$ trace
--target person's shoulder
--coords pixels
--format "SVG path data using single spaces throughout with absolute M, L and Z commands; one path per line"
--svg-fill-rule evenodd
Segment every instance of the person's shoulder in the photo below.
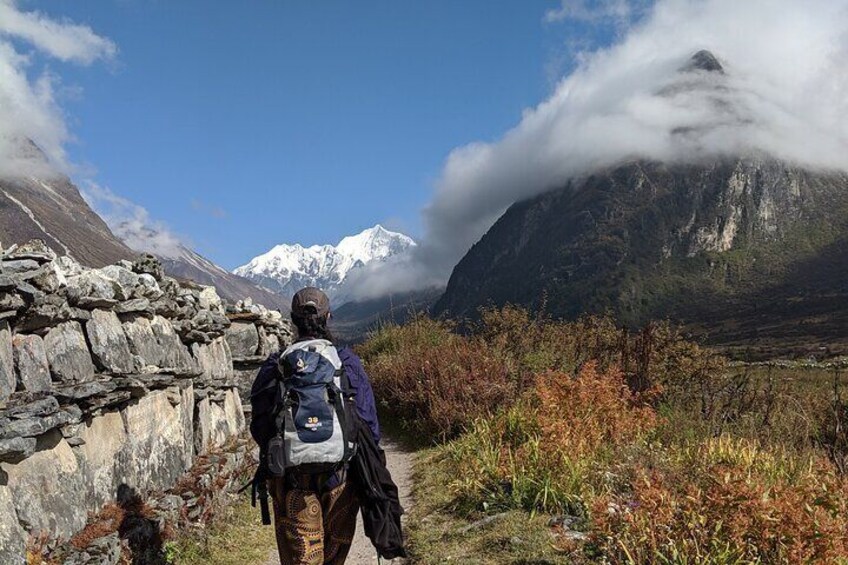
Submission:
M 353 350 L 350 346 L 344 345 L 337 345 L 336 347 L 340 360 L 345 364 L 349 364 L 355 366 L 361 366 L 361 360 L 357 354 Z

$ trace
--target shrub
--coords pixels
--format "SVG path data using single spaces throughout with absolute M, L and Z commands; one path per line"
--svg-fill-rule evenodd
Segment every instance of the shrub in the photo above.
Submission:
M 702 441 L 696 448 L 669 453 L 673 458 L 666 466 L 637 469 L 631 492 L 600 496 L 593 504 L 593 538 L 598 547 L 614 562 L 643 563 L 835 563 L 848 556 L 848 531 L 845 527 L 845 513 L 848 508 L 848 490 L 828 462 L 812 459 L 803 462 L 784 454 L 774 453 L 753 442 L 724 437 Z
M 446 448 L 447 463 L 453 467 L 456 480 L 451 486 L 455 490 L 458 506 L 466 513 L 486 507 L 523 509 L 584 514 L 582 498 L 594 488 L 603 488 L 596 474 L 612 459 L 623 457 L 623 451 L 643 438 L 658 422 L 653 408 L 642 404 L 626 385 L 622 374 L 614 368 L 601 372 L 594 363 L 587 363 L 575 377 L 565 373 L 548 372 L 538 378 L 534 394 L 493 419 L 478 420 L 467 434 Z
M 516 384 L 509 379 L 503 359 L 477 339 L 462 337 L 452 333 L 449 325 L 420 317 L 404 326 L 389 326 L 379 331 L 360 351 L 366 360 L 377 398 L 419 434 L 442 439 L 455 436 L 466 428 L 476 419 L 491 415 L 516 401 Z
M 537 380 L 537 395 L 539 399 L 538 419 L 542 439 L 550 457 L 576 457 L 589 456 L 601 449 L 613 449 L 636 440 L 655 427 L 657 422 L 656 413 L 628 388 L 621 372 L 615 366 L 601 372 L 593 361 L 583 367 L 576 379 L 560 373 L 546 373 Z
M 429 460 L 448 481 L 449 511 L 464 517 L 516 509 L 573 515 L 551 523 L 554 543 L 565 555 L 616 563 L 848 563 L 848 482 L 843 475 L 848 459 L 848 409 L 841 395 L 842 377 L 834 374 L 832 386 L 821 373 L 799 373 L 792 368 L 733 367 L 723 358 L 692 343 L 667 323 L 650 324 L 636 333 L 620 327 L 609 317 L 585 317 L 573 322 L 556 321 L 510 306 L 483 311 L 474 335 L 458 336 L 451 324 L 418 317 L 406 326 L 386 326 L 361 348 L 379 398 L 389 403 L 416 432 L 450 440 Z M 589 542 L 581 546 L 562 524 L 588 531 Z

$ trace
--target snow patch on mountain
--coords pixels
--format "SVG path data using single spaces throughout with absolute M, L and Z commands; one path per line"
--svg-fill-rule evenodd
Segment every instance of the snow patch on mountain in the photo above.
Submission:
M 288 296 L 305 286 L 315 286 L 323 289 L 338 304 L 346 299 L 344 284 L 350 273 L 372 262 L 386 262 L 416 246 L 415 241 L 403 234 L 387 230 L 379 224 L 356 235 L 345 237 L 336 245 L 316 245 L 305 247 L 299 244 L 285 244 L 277 245 L 266 253 L 258 256 L 245 265 L 236 269 L 232 272 Z

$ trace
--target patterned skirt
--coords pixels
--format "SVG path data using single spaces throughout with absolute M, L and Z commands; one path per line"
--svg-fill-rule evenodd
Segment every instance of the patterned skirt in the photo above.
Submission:
M 268 482 L 273 501 L 275 530 L 281 565 L 342 565 L 347 557 L 354 537 L 359 503 L 352 485 L 345 480 L 335 487 L 325 491 L 315 486 L 326 483 L 326 475 L 316 482 L 316 476 L 310 476 L 298 481 L 274 479 Z

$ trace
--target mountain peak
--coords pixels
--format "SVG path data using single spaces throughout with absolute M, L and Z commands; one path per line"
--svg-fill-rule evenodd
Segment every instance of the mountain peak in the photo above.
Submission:
M 724 70 L 722 65 L 711 51 L 705 49 L 697 52 L 693 55 L 685 66 L 681 70 L 685 72 L 695 71 L 716 72 L 714 73 L 724 74 Z
M 306 248 L 298 244 L 280 244 L 233 271 L 237 275 L 243 276 L 289 296 L 303 286 L 317 286 L 327 291 L 331 298 L 340 296 L 342 285 L 350 272 L 375 261 L 383 261 L 405 252 L 417 244 L 406 235 L 388 230 L 378 224 L 357 234 L 345 237 L 336 245 L 314 245 Z

